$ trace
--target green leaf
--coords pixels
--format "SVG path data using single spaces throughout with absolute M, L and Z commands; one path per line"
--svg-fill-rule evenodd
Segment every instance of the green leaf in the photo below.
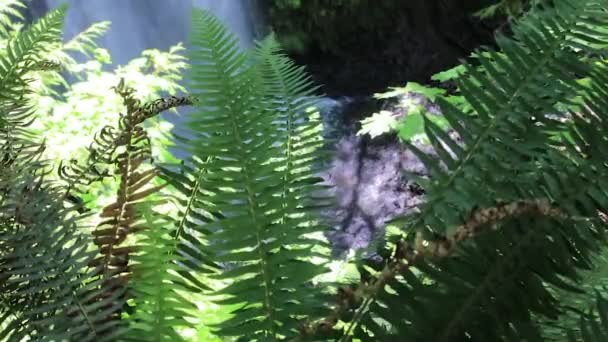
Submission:
M 436 81 L 441 82 L 446 82 L 455 79 L 466 73 L 466 69 L 463 65 L 459 65 L 457 66 L 452 68 L 445 71 L 434 74 L 430 79 Z
M 400 121 L 397 129 L 399 137 L 404 140 L 409 140 L 416 136 L 424 133 L 424 116 L 421 110 L 418 110 L 408 114 L 408 115 Z
M 389 111 L 380 111 L 379 113 L 375 113 L 370 117 L 366 118 L 361 121 L 362 126 L 357 134 L 362 135 L 369 134 L 373 138 L 392 131 L 397 127 L 398 122 L 393 113 Z

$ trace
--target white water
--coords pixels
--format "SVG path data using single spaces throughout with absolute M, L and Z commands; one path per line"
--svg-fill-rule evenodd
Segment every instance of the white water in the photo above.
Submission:
M 251 47 L 255 39 L 260 38 L 261 26 L 261 21 L 257 1 L 247 0 L 193 0 L 194 6 L 208 9 L 213 13 L 234 33 L 239 37 L 244 47 Z
M 254 39 L 259 38 L 262 27 L 256 0 L 85 0 L 38 0 L 46 3 L 46 7 L 52 9 L 65 2 L 69 4 L 64 30 L 64 35 L 67 40 L 94 23 L 106 20 L 111 21 L 111 28 L 103 37 L 98 40 L 100 46 L 108 49 L 113 59 L 113 65 L 125 64 L 130 60 L 139 56 L 142 50 L 154 48 L 165 50 L 179 42 L 187 42 L 190 29 L 191 12 L 193 6 L 209 9 L 213 13 L 234 33 L 240 38 L 243 46 L 248 47 L 252 46 Z

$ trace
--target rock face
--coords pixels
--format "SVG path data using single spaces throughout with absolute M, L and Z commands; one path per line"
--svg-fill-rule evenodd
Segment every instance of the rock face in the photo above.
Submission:
M 423 175 L 427 172 L 424 167 L 413 154 L 405 149 L 396 141 L 371 141 L 367 138 L 351 136 L 342 139 L 337 146 L 336 157 L 331 168 L 325 176 L 326 183 L 334 186 L 333 193 L 336 200 L 336 208 L 327 212 L 326 215 L 333 228 L 327 235 L 332 242 L 334 253 L 341 256 L 350 249 L 366 248 L 373 241 L 381 243 L 383 239 L 385 222 L 396 217 L 409 213 L 423 200 L 423 190 L 404 174 L 405 169 Z
M 326 107 L 323 114 L 326 119 L 326 130 L 333 133 L 331 137 L 339 140 L 335 146 L 335 155 L 329 168 L 322 176 L 325 180 L 325 184 L 334 187 L 329 191 L 335 200 L 335 207 L 322 213 L 331 230 L 327 234 L 336 256 L 344 256 L 346 252 L 352 249 L 366 248 L 373 242 L 383 243 L 385 222 L 389 220 L 412 212 L 424 199 L 424 192 L 412 179 L 411 175 L 428 176 L 426 168 L 413 153 L 405 148 L 393 134 L 372 139 L 355 135 L 357 123 L 349 119 L 353 114 L 349 113 L 348 106 L 357 102 L 347 98 L 340 101 L 326 100 Z M 433 154 L 432 147 L 417 144 L 419 148 L 429 154 Z M 438 113 L 439 109 L 429 104 L 427 110 Z M 334 107 L 328 107 L 332 102 Z

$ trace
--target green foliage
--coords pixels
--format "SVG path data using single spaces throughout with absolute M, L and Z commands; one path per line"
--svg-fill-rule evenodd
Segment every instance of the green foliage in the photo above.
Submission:
M 577 332 L 568 331 L 568 341 L 574 341 L 581 340 L 585 342 L 606 340 L 608 337 L 608 300 L 598 293 L 597 298 L 596 315 L 587 315 L 582 318 L 580 322 L 580 326 Z
M 98 276 L 100 269 L 91 266 L 96 264 L 94 242 L 93 235 L 83 233 L 91 220 L 90 215 L 77 215 L 72 208 L 66 207 L 63 199 L 71 195 L 44 170 L 52 170 L 63 148 L 74 147 L 74 137 L 86 142 L 108 117 L 104 117 L 112 107 L 118 112 L 118 101 L 110 102 L 111 87 L 109 83 L 105 92 L 99 87 L 99 82 L 110 82 L 123 74 L 135 79 L 149 70 L 151 74 L 147 79 L 148 88 L 139 87 L 148 98 L 162 90 L 174 91 L 181 88 L 174 82 L 180 80 L 179 72 L 185 65 L 183 58 L 176 54 L 182 48 L 178 45 L 167 54 L 154 51 L 144 51 L 144 57 L 119 70 L 118 75 L 101 72 L 101 62 L 110 62 L 105 51 L 97 48 L 93 41 L 108 28 L 108 23 L 95 24 L 66 43 L 59 43 L 60 27 L 66 7 L 62 7 L 22 32 L 19 23 L 7 21 L 2 41 L 2 82 L 9 90 L 4 94 L 2 120 L 7 126 L 2 126 L 2 150 L 5 157 L 2 172 L 2 221 L 3 247 L 2 263 L 3 323 L 2 335 L 12 340 L 19 340 L 25 336 L 62 340 L 72 338 L 87 340 L 112 340 L 124 331 L 120 321 L 108 321 L 108 317 L 116 316 L 121 310 L 120 297 L 125 293 L 108 282 L 101 282 Z M 56 66 L 63 67 L 82 81 L 72 87 L 79 88 L 81 97 L 75 96 Z M 78 63 L 67 53 L 75 51 L 95 55 L 97 60 L 84 65 Z M 45 135 L 53 148 L 48 150 L 33 137 Z M 65 123 L 88 124 L 92 125 L 72 131 Z M 72 118 L 79 112 L 76 108 L 84 108 L 87 115 L 76 121 Z M 68 88 L 68 99 L 56 91 L 58 85 Z M 37 108 L 39 117 L 32 128 L 33 108 Z M 65 120 L 52 114 L 64 111 Z M 118 120 L 118 115 L 112 114 L 111 118 Z M 10 11 L 6 14 L 20 18 Z M 48 57 L 54 62 L 45 62 Z
M 361 122 L 361 128 L 357 134 L 360 135 L 369 134 L 373 138 L 374 138 L 383 134 L 391 131 L 397 127 L 398 123 L 392 112 L 388 111 L 381 111 L 378 113 L 374 113 L 371 117 L 363 119 Z
M 5 37 L 9 36 L 14 30 L 15 26 L 13 18 L 24 20 L 23 14 L 20 11 L 26 7 L 22 1 L 18 0 L 3 0 L 0 4 L 0 36 Z M 4 43 L 2 46 L 5 47 Z
M 375 98 L 383 100 L 392 99 L 399 100 L 391 111 L 383 110 L 361 121 L 361 128 L 357 135 L 362 135 L 369 134 L 372 139 L 383 134 L 397 132 L 398 137 L 403 140 L 419 139 L 428 144 L 428 139 L 424 133 L 424 120 L 429 120 L 442 128 L 448 128 L 448 123 L 443 117 L 431 113 L 427 113 L 425 102 L 434 103 L 438 96 L 446 94 L 446 90 L 439 88 L 425 86 L 415 82 L 410 82 L 404 87 L 394 87 L 390 90 L 384 93 L 375 94 Z M 438 78 L 453 77 L 458 74 L 455 68 L 442 74 L 438 74 Z M 455 96 L 445 97 L 450 101 L 455 103 L 459 101 L 460 97 Z M 415 97 L 422 96 L 422 99 Z
M 193 328 L 192 317 L 196 310 L 196 305 L 188 299 L 188 291 L 177 273 L 179 266 L 173 261 L 178 260 L 175 256 L 175 240 L 172 235 L 171 224 L 171 218 L 158 213 L 151 208 L 143 208 L 143 214 L 146 225 L 155 228 L 143 230 L 142 236 L 138 241 L 142 252 L 134 256 L 133 271 L 137 276 L 137 280 L 133 286 L 132 298 L 136 304 L 135 312 L 131 318 L 131 329 L 129 333 L 133 341 L 180 341 L 185 340 L 176 328 Z
M 1 275 L 1 307 L 3 326 L 2 339 L 14 340 L 33 339 L 46 339 L 63 340 L 73 338 L 87 341 L 98 340 L 98 334 L 119 328 L 102 323 L 107 313 L 97 311 L 86 298 L 98 297 L 107 289 L 96 282 L 84 281 L 93 275 L 94 270 L 88 269 L 87 265 L 94 255 L 88 248 L 92 237 L 80 231 L 78 222 L 80 218 L 63 205 L 62 189 L 44 179 L 46 162 L 41 156 L 44 146 L 33 140 L 33 136 L 27 128 L 33 113 L 24 96 L 29 90 L 26 76 L 35 65 L 34 61 L 40 61 L 47 52 L 45 48 L 59 39 L 65 8 L 60 7 L 35 23 L 27 30 L 16 33 L 7 44 L 8 53 L 0 59 L 1 109 L 1 116 L 6 124 L 2 129 L 0 139 L 4 157 L 0 169 L 0 199 L 2 210 L 0 217 L 2 251 L 0 255 Z M 112 298 L 100 298 L 99 304 L 108 305 Z
M 54 147 L 45 151 L 44 156 L 57 164 L 62 163 L 67 164 L 86 157 L 84 147 L 92 141 L 91 137 L 103 126 L 110 122 L 117 122 L 122 106 L 122 98 L 113 91 L 111 85 L 118 84 L 121 79 L 126 79 L 128 85 L 138 84 L 136 95 L 139 99 L 150 100 L 166 93 L 173 95 L 186 90 L 179 83 L 187 66 L 185 59 L 181 54 L 184 50 L 181 44 L 176 45 L 166 52 L 155 50 L 144 50 L 141 57 L 132 60 L 126 65 L 117 67 L 113 72 L 104 71 L 103 67 L 111 63 L 111 57 L 106 50 L 98 47 L 94 41 L 109 29 L 110 22 L 102 22 L 94 24 L 65 43 L 55 43 L 48 47 L 51 51 L 48 58 L 59 63 L 61 70 L 42 71 L 32 73 L 32 93 L 28 98 L 37 108 L 37 119 L 31 127 L 37 133 L 45 136 L 47 144 Z M 153 156 L 160 161 L 174 160 L 167 149 L 170 145 L 168 136 L 173 126 L 170 122 L 156 118 L 146 121 L 146 127 L 153 140 Z M 109 202 L 115 189 L 108 184 L 97 183 L 87 189 L 88 193 L 80 193 L 89 206 L 100 206 Z M 79 63 L 73 58 L 72 53 L 80 53 L 94 58 Z M 65 79 L 66 72 L 77 80 L 69 84 Z M 73 143 L 79 140 L 80 144 Z

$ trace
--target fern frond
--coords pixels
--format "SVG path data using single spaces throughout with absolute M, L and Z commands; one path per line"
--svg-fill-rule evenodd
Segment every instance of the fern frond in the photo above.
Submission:
M 604 66 L 581 59 L 579 55 L 596 51 L 595 44 L 608 38 L 599 23 L 606 23 L 606 1 L 556 1 L 553 7 L 534 11 L 527 15 L 513 28 L 515 39 L 497 38 L 502 54 L 490 51 L 478 55 L 479 68 L 466 64 L 467 73 L 458 80 L 459 89 L 473 110 L 467 114 L 439 97 L 442 111 L 456 132 L 466 142 L 464 147 L 430 121 L 426 120 L 426 132 L 437 153 L 437 159 L 426 155 L 411 144 L 407 144 L 431 171 L 431 180 L 426 183 L 427 200 L 421 207 L 421 212 L 405 219 L 407 237 L 376 272 L 368 272 L 354 291 L 357 300 L 338 305 L 338 318 L 352 315 L 341 340 L 349 339 L 351 333 L 363 340 L 400 338 L 415 340 L 451 341 L 464 339 L 483 340 L 538 340 L 542 334 L 531 317 L 537 314 L 556 319 L 562 312 L 551 288 L 577 291 L 578 271 L 591 267 L 590 256 L 599 251 L 604 239 L 606 225 L 598 217 L 598 211 L 608 207 L 608 195 L 601 190 L 607 180 L 606 154 L 593 147 L 605 145 L 606 116 L 602 109 L 606 100 Z M 468 238 L 456 246 L 453 241 L 463 223 L 475 220 L 478 210 L 494 215 L 507 203 L 524 203 L 542 199 L 561 215 L 556 217 L 542 212 L 528 213 L 486 224 L 482 234 L 464 233 Z M 565 117 L 575 117 L 574 121 L 556 120 L 547 113 L 558 113 L 562 103 L 578 109 L 575 97 L 582 97 L 589 110 L 581 109 L 582 115 L 556 115 Z M 417 262 L 405 258 L 403 247 L 412 245 L 415 236 L 433 251 Z M 592 92 L 577 82 L 581 76 L 590 78 L 594 88 Z M 556 138 L 556 132 L 564 132 L 563 137 Z
M 86 56 L 90 56 L 88 54 L 94 52 L 97 47 L 95 40 L 99 38 L 105 34 L 109 30 L 111 23 L 108 21 L 100 21 L 92 24 L 87 28 L 79 33 L 68 41 L 63 45 L 63 50 L 67 52 L 68 51 L 80 52 Z M 74 61 L 71 58 L 70 61 Z
M 599 341 L 603 341 L 608 339 L 608 300 L 599 293 L 596 293 L 596 310 L 590 314 L 581 315 L 578 331 L 568 331 L 568 340 L 573 342 L 578 341 L 588 342 Z
M 581 273 L 580 290 L 575 292 L 558 289 L 555 290 L 555 297 L 559 298 L 560 306 L 564 312 L 558 319 L 550 319 L 541 316 L 537 318 L 538 324 L 542 327 L 543 341 L 563 341 L 567 331 L 573 330 L 578 332 L 580 324 L 581 315 L 583 315 L 596 304 L 597 297 L 595 293 L 605 297 L 608 292 L 604 286 L 608 280 L 608 263 L 606 259 L 606 251 L 604 248 L 598 257 L 592 258 L 593 266 L 589 269 Z
M 198 308 L 185 297 L 188 296 L 187 288 L 183 286 L 183 279 L 177 274 L 182 268 L 176 264 L 175 251 L 176 243 L 171 230 L 172 219 L 157 213 L 148 208 L 141 208 L 146 225 L 153 228 L 142 231 L 138 240 L 139 253 L 134 256 L 132 270 L 134 276 L 132 283 L 132 297 L 136 303 L 135 312 L 130 318 L 131 338 L 135 341 L 181 341 L 185 339 L 177 332 L 177 329 L 194 328 L 192 321 L 192 313 Z
M 24 21 L 24 17 L 22 11 L 27 6 L 20 0 L 2 0 L 0 3 L 0 37 L 8 38 L 14 30 L 15 24 L 13 21 L 13 17 Z
M 8 42 L 6 49 L 6 54 L 0 56 L 0 101 L 14 101 L 23 97 L 26 89 L 24 76 L 30 69 L 31 65 L 41 59 L 42 55 L 51 44 L 59 40 L 61 36 L 61 30 L 65 13 L 67 7 L 64 5 L 54 10 L 30 26 L 27 30 L 20 32 Z
M 158 170 L 152 166 L 142 171 L 144 164 L 151 156 L 149 140 L 145 131 L 139 124 L 138 114 L 140 110 L 140 102 L 133 97 L 134 90 L 125 86 L 122 79 L 116 90 L 123 98 L 127 111 L 125 115 L 121 115 L 118 129 L 119 135 L 110 143 L 112 150 L 107 157 L 114 166 L 116 173 L 120 178 L 116 201 L 103 208 L 100 214 L 102 220 L 93 233 L 95 242 L 101 255 L 89 264 L 99 270 L 99 275 L 110 290 L 105 297 L 111 297 L 117 293 L 125 294 L 130 273 L 129 266 L 130 255 L 136 250 L 134 245 L 126 241 L 129 235 L 148 228 L 144 223 L 140 207 L 147 197 L 159 191 L 163 186 L 150 186 L 150 182 L 158 175 Z M 120 321 L 120 310 L 112 310 L 112 315 L 108 316 L 109 321 Z M 126 297 L 115 300 L 121 308 L 125 303 Z
M 2 209 L 2 252 L 0 256 L 0 286 L 2 290 L 2 304 L 13 314 L 2 330 L 1 335 L 10 340 L 22 340 L 26 338 L 37 340 L 65 340 L 104 341 L 112 340 L 123 331 L 115 322 L 108 322 L 106 318 L 121 307 L 115 295 L 106 296 L 111 291 L 96 277 L 100 270 L 88 268 L 96 255 L 89 248 L 92 240 L 80 230 L 83 218 L 64 206 L 63 199 L 64 188 L 44 180 L 49 164 L 40 157 L 44 147 L 27 128 L 33 119 L 32 112 L 24 97 L 28 92 L 28 81 L 25 77 L 27 72 L 44 65 L 43 52 L 59 38 L 65 7 L 60 7 L 23 32 L 19 32 L 9 43 L 7 53 L 0 58 L 0 67 L 2 94 L 2 115 L 6 124 L 0 132 L 3 160 L 0 170 L 0 205 Z
M 324 258 L 321 252 L 324 243 L 319 237 L 322 228 L 307 211 L 313 210 L 313 204 L 305 199 L 317 189 L 312 167 L 315 162 L 314 149 L 322 143 L 307 135 L 320 123 L 310 120 L 305 111 L 315 100 L 298 97 L 311 95 L 310 82 L 303 73 L 283 56 L 277 56 L 277 45 L 271 40 L 262 43 L 253 61 L 239 49 L 237 40 L 225 30 L 219 21 L 207 12 L 196 11 L 193 15 L 192 65 L 191 86 L 197 99 L 197 112 L 188 124 L 192 137 L 190 141 L 184 141 L 185 149 L 194 155 L 179 170 L 167 168 L 166 177 L 185 197 L 178 226 L 180 239 L 186 241 L 178 251 L 183 260 L 204 256 L 199 263 L 204 264 L 206 256 L 228 268 L 215 278 L 236 280 L 217 292 L 219 304 L 239 306 L 233 317 L 218 325 L 220 335 L 228 336 L 246 336 L 250 340 L 276 339 L 294 335 L 299 325 L 298 318 L 315 317 L 323 310 L 323 293 L 314 287 L 312 279 L 325 271 L 325 267 L 307 261 L 311 254 Z
M 295 204 L 296 199 L 306 199 L 306 195 L 311 191 L 300 184 L 309 183 L 314 184 L 319 182 L 318 172 L 323 160 L 324 154 L 321 150 L 326 142 L 322 140 L 318 134 L 322 129 L 320 120 L 312 116 L 309 111 L 317 105 L 319 98 L 313 94 L 318 89 L 304 72 L 304 67 L 298 66 L 286 56 L 282 52 L 279 45 L 274 36 L 270 36 L 261 43 L 257 51 L 257 60 L 266 98 L 261 103 L 261 107 L 275 116 L 274 124 L 276 141 L 282 143 L 284 167 L 280 170 L 284 173 L 284 185 L 282 197 L 286 206 Z M 285 207 L 284 214 L 292 213 L 297 209 Z M 314 158 L 308 158 L 312 153 L 315 153 Z
M 95 136 L 94 140 L 87 149 L 88 154 L 84 162 L 76 160 L 61 161 L 58 170 L 59 177 L 65 181 L 68 190 L 65 196 L 69 195 L 70 190 L 73 189 L 82 194 L 92 183 L 100 181 L 111 176 L 110 172 L 116 161 L 115 152 L 128 141 L 132 128 L 141 124 L 146 120 L 154 117 L 162 112 L 179 106 L 192 105 L 192 98 L 188 96 L 171 96 L 164 98 L 160 98 L 140 105 L 139 101 L 132 99 L 133 103 L 127 105 L 131 111 L 122 127 L 116 128 L 109 125 L 102 128 Z M 123 79 L 117 88 L 122 89 L 124 85 Z M 132 96 L 128 93 L 122 94 L 126 97 Z M 141 127 L 135 130 L 141 131 Z
M 90 297 L 98 296 L 105 289 L 94 281 L 94 270 L 87 270 L 87 265 L 93 260 L 94 252 L 88 249 L 91 239 L 80 231 L 79 221 L 85 217 L 79 217 L 70 210 L 63 207 L 60 194 L 62 189 L 45 185 L 41 176 L 35 176 L 37 165 L 31 162 L 33 174 L 14 174 L 11 180 L 12 187 L 1 195 L 2 213 L 1 218 L 2 252 L 0 256 L 0 287 L 2 295 L 0 299 L 4 308 L 13 314 L 12 319 L 0 333 L 5 338 L 18 341 L 24 338 L 58 340 L 77 339 L 87 341 L 111 340 L 118 330 L 105 322 L 107 312 L 100 312 L 97 305 L 91 305 Z M 108 306 L 110 298 L 99 302 Z

